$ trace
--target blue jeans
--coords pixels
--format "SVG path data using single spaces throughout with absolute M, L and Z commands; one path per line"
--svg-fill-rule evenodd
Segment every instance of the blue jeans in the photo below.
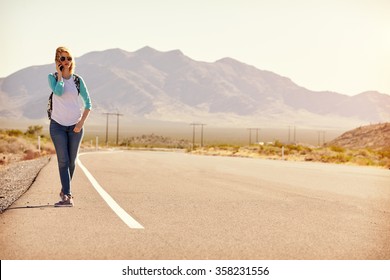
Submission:
M 63 126 L 59 124 L 53 120 L 51 120 L 50 125 L 50 135 L 54 144 L 57 156 L 59 171 L 63 194 L 71 195 L 71 182 L 75 169 L 77 156 L 78 152 L 83 136 L 84 131 L 83 129 L 78 133 L 73 132 L 75 125 L 69 126 Z

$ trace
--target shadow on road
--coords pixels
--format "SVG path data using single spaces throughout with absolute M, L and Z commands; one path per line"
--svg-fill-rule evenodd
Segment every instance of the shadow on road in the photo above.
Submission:
M 46 204 L 48 205 L 32 205 L 24 206 L 10 207 L 5 210 L 5 211 L 8 210 L 22 209 L 39 208 L 53 208 L 55 207 L 53 203 L 53 205 Z

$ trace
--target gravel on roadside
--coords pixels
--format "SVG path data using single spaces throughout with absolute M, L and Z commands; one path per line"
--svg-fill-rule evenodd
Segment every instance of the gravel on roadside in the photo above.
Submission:
M 49 155 L 45 157 L 37 158 L 37 159 L 14 162 L 9 164 L 5 166 L 0 166 L 0 213 L 3 212 L 28 190 L 35 180 L 39 173 L 42 168 L 49 162 L 50 158 Z

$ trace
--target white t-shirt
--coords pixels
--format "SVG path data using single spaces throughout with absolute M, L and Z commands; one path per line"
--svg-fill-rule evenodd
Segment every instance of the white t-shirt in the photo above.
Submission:
M 74 81 L 73 77 L 70 77 L 70 79 L 63 78 L 64 84 L 64 92 L 60 97 L 53 93 L 53 105 L 52 114 L 51 118 L 58 123 L 64 126 L 68 126 L 75 125 L 80 119 L 82 115 L 82 103 Z

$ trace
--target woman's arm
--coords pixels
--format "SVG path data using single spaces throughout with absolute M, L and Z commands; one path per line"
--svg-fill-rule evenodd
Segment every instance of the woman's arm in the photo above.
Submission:
M 85 108 L 82 116 L 80 120 L 76 125 L 74 129 L 74 132 L 79 133 L 83 127 L 84 124 L 90 113 L 92 106 L 91 101 L 88 90 L 85 84 L 83 79 L 79 76 L 80 84 L 80 96 L 82 97 L 84 104 L 84 108 Z
M 79 133 L 83 127 L 85 122 L 89 115 L 90 111 L 90 109 L 85 109 L 82 116 L 80 120 L 76 125 L 73 131 L 76 133 Z
M 54 74 L 49 74 L 48 77 L 49 85 L 53 93 L 57 95 L 57 96 L 61 96 L 63 94 L 64 90 L 64 83 L 62 77 L 61 78 L 58 82 Z
M 90 110 L 92 109 L 92 105 L 89 93 L 86 85 L 82 77 L 78 76 L 80 81 L 80 96 L 82 97 L 84 104 L 85 109 L 89 109 Z

